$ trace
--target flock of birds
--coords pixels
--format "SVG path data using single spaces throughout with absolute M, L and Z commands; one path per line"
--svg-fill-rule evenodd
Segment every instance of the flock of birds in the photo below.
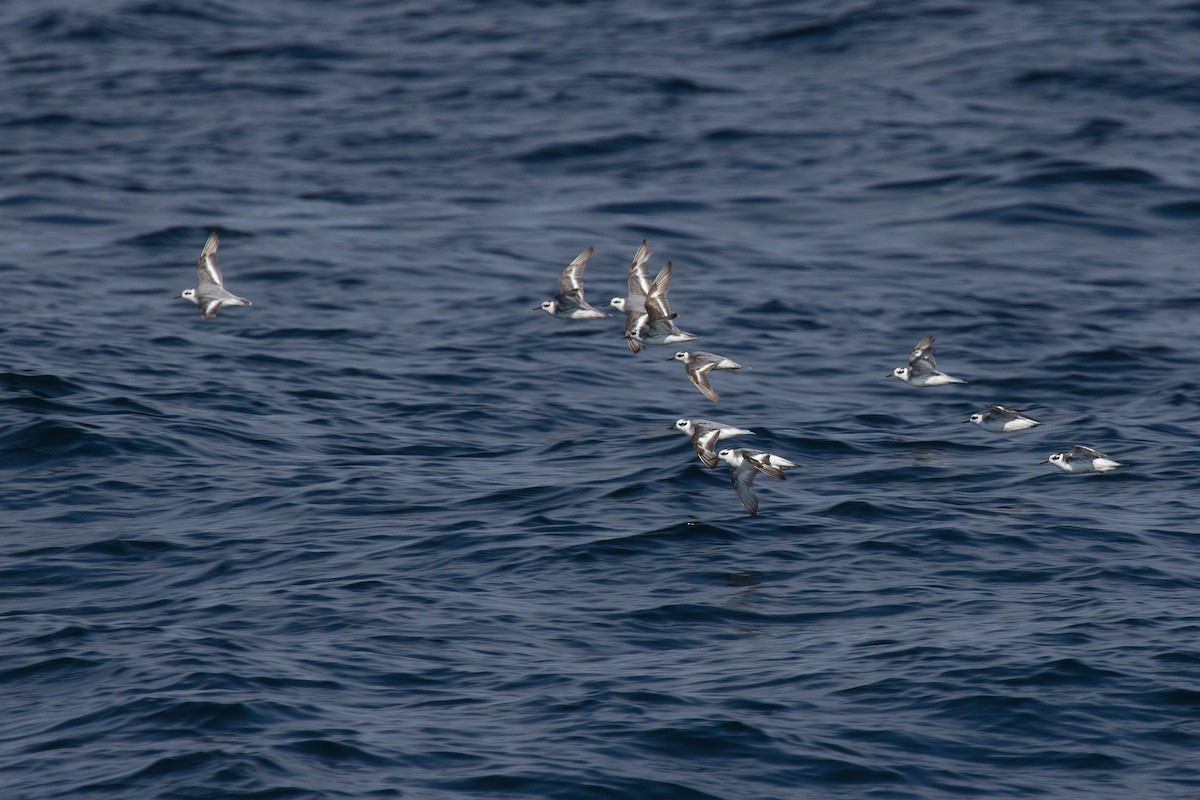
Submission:
M 698 335 L 680 329 L 674 322 L 678 315 L 671 311 L 667 300 L 672 274 L 672 262 L 667 261 L 654 279 L 650 280 L 649 263 L 652 252 L 644 239 L 635 254 L 629 269 L 626 296 L 613 298 L 607 305 L 625 314 L 625 339 L 631 351 L 636 354 L 649 344 L 668 345 L 694 340 Z M 783 480 L 785 471 L 798 465 L 778 455 L 750 448 L 726 448 L 717 452 L 714 445 L 722 439 L 739 435 L 752 435 L 753 431 L 710 420 L 696 419 L 679 419 L 671 427 L 688 435 L 695 451 L 707 468 L 714 468 L 720 460 L 731 465 L 731 482 L 740 500 L 751 516 L 758 514 L 759 500 L 752 488 L 755 477 L 761 473 Z M 588 304 L 584 296 L 582 275 L 595 248 L 588 247 L 565 268 L 558 281 L 559 294 L 539 307 L 553 316 L 564 319 L 592 319 L 612 316 Z M 704 396 L 716 403 L 719 396 L 710 383 L 710 374 L 717 369 L 735 372 L 745 367 L 728 357 L 705 351 L 689 350 L 675 353 L 672 359 L 683 363 L 687 377 Z
M 651 281 L 648 265 L 652 252 L 644 239 L 629 265 L 627 296 L 613 298 L 606 306 L 625 313 L 625 341 L 635 355 L 648 344 L 667 345 L 694 340 L 698 335 L 680 329 L 674 322 L 678 315 L 671 311 L 667 298 L 672 276 L 672 264 L 669 260 Z M 716 443 L 728 437 L 753 434 L 753 431 L 710 420 L 680 418 L 670 427 L 688 435 L 696 453 L 705 466 L 712 469 L 722 460 L 731 466 L 730 480 L 744 508 L 752 517 L 758 513 L 759 501 L 751 486 L 759 473 L 783 480 L 785 470 L 798 466 L 784 457 L 751 448 L 727 448 L 715 451 Z M 611 315 L 587 303 L 582 276 L 595 249 L 589 246 L 564 269 L 558 281 L 559 294 L 539 305 L 542 310 L 558 318 L 571 320 L 605 318 Z M 967 383 L 938 370 L 933 352 L 934 336 L 926 335 L 909 354 L 906 366 L 896 368 L 888 374 L 915 388 Z M 692 384 L 706 397 L 716 403 L 719 394 L 711 387 L 710 376 L 715 370 L 739 371 L 744 366 L 725 356 L 705 351 L 691 350 L 674 353 L 673 360 L 681 361 Z M 1077 445 L 1067 451 L 1054 454 L 1042 462 L 1051 464 L 1068 473 L 1101 472 L 1117 469 L 1121 464 L 1093 448 Z M 974 423 L 983 430 L 996 433 L 1017 431 L 1035 427 L 1041 423 L 1021 412 L 996 404 L 988 404 L 985 411 L 973 414 L 963 423 Z
M 671 345 L 696 339 L 699 335 L 679 329 L 667 299 L 672 277 L 672 264 L 669 260 L 651 281 L 649 263 L 652 252 L 644 239 L 630 264 L 626 297 L 615 297 L 606 305 L 625 314 L 625 341 L 634 355 L 649 345 Z M 759 472 L 783 481 L 785 471 L 798 465 L 781 456 L 751 448 L 726 448 L 716 451 L 717 442 L 738 435 L 753 435 L 753 431 L 706 419 L 679 419 L 670 427 L 686 434 L 702 463 L 711 470 L 722 460 L 731 466 L 730 480 L 744 508 L 752 516 L 758 513 L 759 501 L 752 487 Z M 220 240 L 214 231 L 205 242 L 197 265 L 198 287 L 185 290 L 178 297 L 194 302 L 202 319 L 213 320 L 223 306 L 250 306 L 252 301 L 226 291 L 217 255 Z M 556 318 L 575 320 L 611 317 L 585 300 L 582 276 L 595 249 L 589 246 L 564 269 L 558 281 L 558 294 L 539 307 Z M 907 365 L 888 374 L 913 387 L 928 387 L 967 383 L 937 370 L 932 335 L 926 335 L 909 354 Z M 671 359 L 682 362 L 690 382 L 706 397 L 716 403 L 718 396 L 709 379 L 715 370 L 736 372 L 744 366 L 725 356 L 701 350 L 677 351 Z M 1044 461 L 1068 473 L 1101 472 L 1115 469 L 1122 464 L 1091 448 L 1075 444 L 1069 451 L 1055 453 Z M 1041 424 L 1027 415 L 1001 405 L 989 404 L 986 411 L 973 414 L 967 421 L 989 432 L 1010 432 L 1031 428 Z

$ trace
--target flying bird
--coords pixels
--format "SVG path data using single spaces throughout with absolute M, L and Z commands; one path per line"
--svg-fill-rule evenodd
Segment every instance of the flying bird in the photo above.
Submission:
M 936 362 L 932 348 L 934 337 L 930 334 L 924 337 L 910 353 L 908 357 L 908 366 L 895 368 L 888 377 L 896 377 L 908 385 L 918 387 L 923 387 L 967 383 L 965 381 L 941 372 L 936 369 Z
M 973 414 L 963 423 L 974 423 L 983 430 L 991 432 L 1007 432 L 1031 428 L 1042 424 L 1023 413 L 997 404 L 987 404 L 987 411 Z
M 742 504 L 751 516 L 757 515 L 760 501 L 752 489 L 754 480 L 760 472 L 774 478 L 785 480 L 784 470 L 796 467 L 795 463 L 776 455 L 747 448 L 722 449 L 717 456 L 731 465 L 731 482 Z
M 645 326 L 648 321 L 646 306 L 646 299 L 651 287 L 647 265 L 653 251 L 649 249 L 645 238 L 635 253 L 628 272 L 626 297 L 614 297 L 608 305 L 625 313 L 625 339 L 631 351 L 636 354 L 643 348 L 643 343 L 635 334 Z
M 207 240 L 197 264 L 198 286 L 184 291 L 176 297 L 191 301 L 196 305 L 201 317 L 206 320 L 213 320 L 222 306 L 247 306 L 252 305 L 250 300 L 232 294 L 224 288 L 222 275 L 217 256 L 217 250 L 219 246 L 219 239 L 216 232 L 212 232 Z
M 714 370 L 726 370 L 735 371 L 744 368 L 741 364 L 723 356 L 703 351 L 682 351 L 675 354 L 670 360 L 677 360 L 683 362 L 688 377 L 698 390 L 715 403 L 718 399 L 718 395 L 711 386 L 708 375 Z
M 1068 451 L 1054 454 L 1041 463 L 1050 463 L 1067 473 L 1104 472 L 1114 470 L 1123 464 L 1090 447 L 1075 445 Z
M 700 419 L 679 419 L 670 428 L 687 434 L 696 453 L 705 466 L 711 469 L 717 465 L 718 461 L 714 446 L 719 440 L 739 435 L 754 435 L 753 431 L 726 425 L 716 421 Z
M 590 257 L 594 251 L 594 247 L 589 247 L 575 258 L 563 271 L 558 282 L 559 294 L 541 304 L 540 308 L 553 316 L 565 319 L 584 319 L 609 317 L 610 315 L 593 307 L 585 300 L 582 277 Z

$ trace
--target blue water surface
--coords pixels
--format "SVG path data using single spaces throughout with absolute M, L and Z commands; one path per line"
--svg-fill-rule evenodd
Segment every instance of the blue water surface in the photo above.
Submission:
M 10 0 L 0 5 L 0 346 L 0 795 L 7 799 L 146 798 L 713 800 L 820 798 L 1191 798 L 1200 794 L 1200 271 L 1200 5 L 1177 0 L 822 2 L 628 0 L 517 2 Z M 697 348 L 732 356 L 749 369 L 713 377 L 716 405 L 694 390 L 667 346 L 630 355 L 619 318 L 566 322 L 535 310 L 579 251 L 597 247 L 585 277 L 593 304 L 624 293 L 628 263 L 642 238 L 674 269 L 670 301 Z M 722 468 L 706 470 L 671 424 L 679 417 L 715 418 L 756 431 L 729 444 L 762 448 L 799 462 L 786 481 L 758 480 L 761 514 L 748 517 Z M 178 294 L 195 283 L 195 259 L 215 229 L 228 288 L 254 301 L 205 323 Z M 934 332 L 939 366 L 969 383 L 918 391 L 886 377 L 926 332 Z M 1040 461 L 1077 443 L 1098 448 L 1126 465 L 1112 474 L 1067 475 Z M 989 402 L 1027 410 L 1042 426 L 1003 436 L 961 423 Z

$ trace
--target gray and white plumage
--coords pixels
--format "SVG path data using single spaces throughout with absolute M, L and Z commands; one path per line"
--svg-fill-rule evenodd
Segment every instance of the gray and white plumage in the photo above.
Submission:
M 591 306 L 584 297 L 582 276 L 590 257 L 594 251 L 594 247 L 589 247 L 575 258 L 563 271 L 558 282 L 559 294 L 541 304 L 540 308 L 555 317 L 566 319 L 579 319 L 604 318 L 610 315 Z
M 716 421 L 700 419 L 678 419 L 671 428 L 687 434 L 696 453 L 705 466 L 711 469 L 717 465 L 719 459 L 715 451 L 714 446 L 719 440 L 739 435 L 754 435 L 753 431 L 726 425 Z
M 715 403 L 718 399 L 718 394 L 712 389 L 709 378 L 710 373 L 714 370 L 727 370 L 735 372 L 745 367 L 727 357 L 703 351 L 684 351 L 675 353 L 671 360 L 677 360 L 683 362 L 688 377 L 698 390 Z
M 933 334 L 927 334 L 910 353 L 908 359 L 908 366 L 894 369 L 888 376 L 898 378 L 908 385 L 918 387 L 936 386 L 950 384 L 961 384 L 967 382 L 937 370 L 932 347 L 934 339 Z
M 1041 423 L 1018 411 L 996 404 L 987 404 L 987 411 L 973 414 L 963 423 L 973 423 L 984 430 L 991 432 L 1008 432 L 1036 427 Z
M 198 284 L 196 288 L 184 290 L 178 297 L 191 301 L 196 305 L 201 317 L 206 320 L 214 319 L 222 306 L 250 306 L 251 301 L 228 292 L 223 285 L 223 279 L 217 256 L 217 250 L 219 246 L 219 239 L 216 232 L 212 232 L 207 240 L 197 264 Z
M 628 272 L 626 297 L 614 297 L 608 305 L 625 313 L 625 339 L 631 351 L 636 354 L 644 347 L 643 342 L 634 334 L 645 326 L 648 320 L 646 308 L 646 299 L 651 287 L 647 265 L 653 252 L 644 239 L 635 253 Z
M 677 327 L 673 320 L 678 316 L 670 310 L 667 295 L 669 291 L 673 270 L 672 263 L 668 260 L 650 285 L 644 301 L 645 316 L 643 324 L 628 333 L 643 343 L 661 345 L 678 343 L 698 338 L 697 334 L 684 331 Z
M 1078 445 L 1074 445 L 1071 450 L 1054 454 L 1041 463 L 1050 463 L 1067 473 L 1079 473 L 1111 471 L 1119 467 L 1122 463 L 1110 458 L 1099 451 L 1089 447 Z
M 776 455 L 747 448 L 728 448 L 720 451 L 717 457 L 731 465 L 730 479 L 734 489 L 743 505 L 751 516 L 757 515 L 760 501 L 752 488 L 754 480 L 760 472 L 774 478 L 785 480 L 784 470 L 796 467 L 795 463 Z

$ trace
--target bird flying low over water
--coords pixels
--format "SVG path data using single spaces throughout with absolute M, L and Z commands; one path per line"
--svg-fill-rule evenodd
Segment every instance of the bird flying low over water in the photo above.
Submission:
M 653 252 L 644 239 L 635 253 L 628 272 L 626 297 L 614 297 L 607 305 L 625 313 L 625 338 L 630 349 L 635 354 L 643 348 L 643 342 L 634 334 L 645 326 L 648 321 L 646 306 L 646 299 L 651 287 L 647 265 Z
M 711 469 L 715 467 L 719 460 L 714 448 L 716 441 L 738 435 L 754 435 L 753 431 L 726 425 L 716 421 L 700 419 L 679 419 L 670 427 L 687 434 L 696 453 L 705 466 Z
M 650 286 L 644 301 L 645 314 L 643 323 L 628 334 L 644 344 L 673 344 L 698 338 L 697 334 L 683 331 L 677 327 L 673 321 L 678 315 L 671 311 L 667 300 L 672 274 L 672 263 L 668 260 Z
M 719 458 L 731 465 L 730 480 L 740 500 L 750 516 L 756 515 L 759 507 L 759 499 L 752 489 L 753 482 L 759 472 L 781 480 L 785 479 L 784 470 L 796 467 L 795 463 L 776 455 L 747 448 L 722 449 L 718 454 Z
M 1071 450 L 1054 454 L 1042 462 L 1052 464 L 1065 472 L 1072 473 L 1101 472 L 1114 470 L 1123 464 L 1090 447 L 1075 445 Z
M 222 306 L 247 306 L 252 305 L 250 300 L 232 294 L 224 288 L 222 275 L 217 256 L 217 250 L 219 246 L 219 239 L 216 232 L 212 232 L 206 242 L 197 265 L 198 286 L 184 291 L 176 297 L 189 300 L 196 305 L 201 317 L 206 320 L 213 320 Z
M 908 385 L 918 387 L 923 387 L 965 383 L 967 382 L 936 370 L 936 359 L 933 354 L 932 346 L 934 339 L 933 334 L 927 334 L 910 353 L 908 359 L 908 366 L 896 368 L 890 373 L 888 377 L 896 377 Z
M 609 317 L 610 315 L 591 306 L 584 298 L 582 276 L 590 257 L 594 251 L 594 247 L 589 247 L 575 258 L 563 271 L 558 282 L 559 294 L 541 304 L 540 308 L 555 317 L 567 319 L 584 319 Z
M 736 372 L 744 366 L 723 356 L 703 351 L 682 351 L 675 354 L 670 360 L 677 360 L 683 362 L 688 377 L 698 390 L 715 403 L 718 399 L 718 394 L 713 390 L 709 381 L 709 374 L 714 370 L 728 370 Z
M 1008 432 L 1035 427 L 1042 424 L 1023 413 L 995 404 L 987 404 L 987 411 L 973 414 L 964 423 L 974 423 L 985 431 L 994 432 Z

